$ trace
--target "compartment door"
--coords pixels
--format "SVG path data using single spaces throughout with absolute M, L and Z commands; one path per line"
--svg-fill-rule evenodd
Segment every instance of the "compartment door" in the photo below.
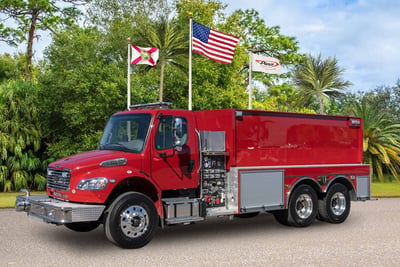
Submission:
M 239 170 L 240 192 L 240 212 L 248 212 L 256 210 L 272 210 L 284 208 L 284 170 Z

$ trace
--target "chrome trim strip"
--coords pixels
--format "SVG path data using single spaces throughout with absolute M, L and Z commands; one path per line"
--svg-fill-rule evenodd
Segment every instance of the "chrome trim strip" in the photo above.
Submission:
M 327 165 L 320 164 L 316 164 L 314 165 L 289 165 L 269 166 L 250 166 L 246 167 L 236 166 L 236 168 L 241 169 L 251 170 L 252 169 L 262 169 L 266 168 L 271 169 L 292 168 L 304 168 L 323 167 L 343 167 L 362 166 L 371 166 L 367 164 L 325 164 Z

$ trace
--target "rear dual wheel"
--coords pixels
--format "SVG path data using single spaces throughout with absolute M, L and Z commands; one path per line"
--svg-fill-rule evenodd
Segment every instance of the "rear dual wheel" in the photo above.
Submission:
M 314 221 L 316 217 L 318 209 L 317 204 L 318 199 L 316 193 L 312 187 L 308 185 L 301 185 L 295 189 L 289 201 L 288 218 L 290 224 L 297 227 L 305 227 L 311 225 Z
M 314 221 L 316 217 L 318 210 L 318 201 L 317 194 L 311 186 L 307 185 L 301 185 L 292 192 L 287 210 L 282 210 L 273 212 L 275 219 L 280 223 L 284 225 L 290 225 L 298 227 L 305 227 L 311 225 Z
M 328 191 L 327 195 L 323 200 L 319 200 L 318 207 L 319 216 L 318 216 L 320 220 L 325 221 L 331 223 L 338 224 L 344 222 L 347 218 L 350 212 L 351 204 L 349 193 L 347 188 L 342 184 L 334 184 Z

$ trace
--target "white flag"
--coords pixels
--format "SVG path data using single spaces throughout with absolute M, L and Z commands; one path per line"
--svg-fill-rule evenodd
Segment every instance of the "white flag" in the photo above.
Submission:
M 147 64 L 152 66 L 155 67 L 159 56 L 159 49 L 155 48 L 144 48 L 131 45 L 132 47 L 132 51 L 131 64 Z
M 252 53 L 251 59 L 252 57 L 251 63 L 252 71 L 259 72 L 269 73 L 274 74 L 282 74 L 283 70 L 280 63 L 278 59 L 271 57 L 267 57 L 259 55 L 253 54 Z

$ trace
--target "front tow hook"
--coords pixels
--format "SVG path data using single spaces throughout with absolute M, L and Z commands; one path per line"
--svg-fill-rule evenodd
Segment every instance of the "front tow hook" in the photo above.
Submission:
M 30 203 L 28 200 L 29 196 L 30 198 L 30 194 L 29 190 L 25 189 L 21 189 L 20 192 L 24 192 L 25 194 L 25 196 L 18 196 L 16 197 L 15 208 L 16 211 L 20 212 L 22 211 L 29 212 L 30 208 Z

